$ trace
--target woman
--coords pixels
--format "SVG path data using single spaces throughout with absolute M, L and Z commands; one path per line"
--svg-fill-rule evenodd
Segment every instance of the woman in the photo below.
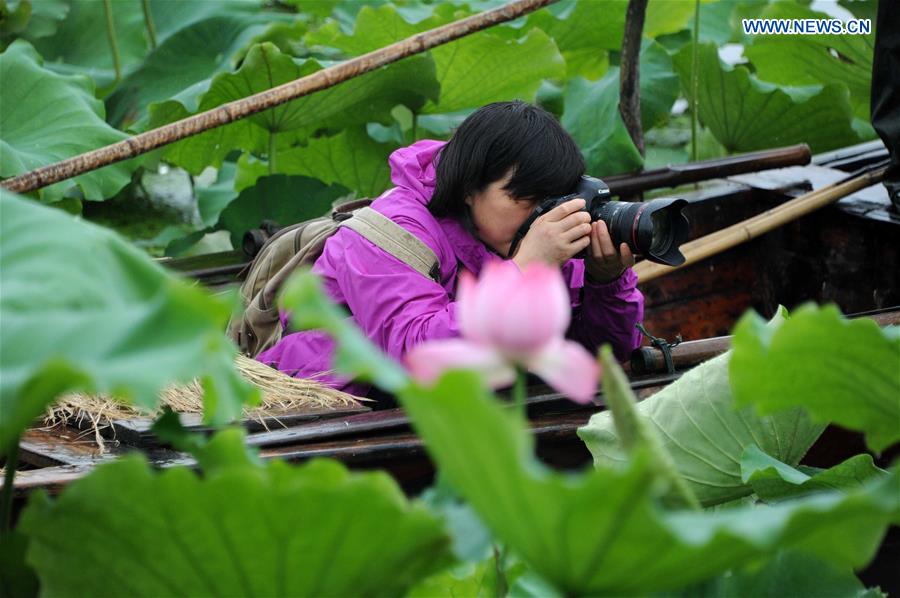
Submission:
M 643 318 L 643 297 L 636 287 L 633 256 L 624 242 L 617 251 L 603 222 L 591 223 L 581 198 L 557 206 L 534 222 L 512 256 L 507 256 L 515 233 L 541 199 L 572 192 L 584 172 L 584 162 L 576 144 L 551 114 L 519 101 L 490 104 L 478 110 L 462 123 L 449 142 L 423 140 L 390 155 L 393 186 L 370 205 L 424 242 L 437 256 L 441 272 L 440 283 L 428 279 L 353 231 L 343 227 L 329 239 L 313 269 L 322 279 L 330 299 L 347 307 L 355 322 L 372 342 L 398 361 L 411 348 L 422 341 L 459 336 L 455 297 L 458 274 L 465 269 L 477 275 L 488 260 L 511 259 L 521 268 L 536 260 L 561 266 L 571 294 L 573 317 L 568 336 L 593 352 L 604 342 L 610 343 L 621 360 L 640 344 L 640 334 L 633 325 Z M 257 357 L 261 361 L 298 377 L 314 377 L 352 394 L 365 395 L 367 387 L 330 373 L 334 343 L 324 332 L 314 331 L 287 333 L 280 342 Z M 572 258 L 588 248 L 586 260 Z

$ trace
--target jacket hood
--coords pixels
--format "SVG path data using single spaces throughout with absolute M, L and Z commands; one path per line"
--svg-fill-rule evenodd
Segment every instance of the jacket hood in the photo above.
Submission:
M 412 191 L 414 196 L 424 205 L 428 205 L 434 190 L 436 157 L 446 142 L 431 140 L 420 140 L 410 146 L 398 149 L 390 155 L 389 162 L 391 169 L 391 179 L 394 185 Z

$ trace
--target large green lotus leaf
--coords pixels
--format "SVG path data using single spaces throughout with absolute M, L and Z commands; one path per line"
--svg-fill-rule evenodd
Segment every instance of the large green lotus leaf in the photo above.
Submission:
M 109 88 L 115 79 L 114 61 L 107 32 L 107 19 L 104 2 L 96 0 L 70 0 L 66 17 L 60 22 L 53 36 L 41 37 L 33 40 L 35 47 L 45 59 L 48 68 L 64 74 L 77 73 L 87 75 L 95 81 L 98 88 Z M 149 48 L 141 2 L 114 1 L 110 3 L 122 71 L 126 74 L 135 68 L 142 60 Z
M 619 113 L 619 68 L 612 68 L 598 82 L 591 82 L 581 78 L 571 79 L 565 91 L 565 111 L 561 122 L 579 144 L 585 157 L 588 172 L 598 176 L 634 170 L 641 166 L 642 159 L 630 138 Z M 645 42 L 642 48 L 640 63 L 640 78 L 642 123 L 645 130 L 665 122 L 678 93 L 678 77 L 673 73 L 671 60 L 665 50 L 657 42 Z
M 867 589 L 850 569 L 836 568 L 810 555 L 797 551 L 784 550 L 778 552 L 762 566 L 757 565 L 735 570 L 701 584 L 691 586 L 674 593 L 667 593 L 656 598 L 731 598 L 735 597 L 772 598 L 783 598 L 787 596 L 826 598 L 887 598 L 878 588 Z
M 338 49 L 350 56 L 358 56 L 386 46 L 443 23 L 433 17 L 414 23 L 409 21 L 395 6 L 389 4 L 376 7 L 364 4 L 356 16 L 352 34 L 345 33 L 337 22 L 331 22 L 320 28 L 309 33 L 303 38 L 306 46 L 325 46 Z
M 218 166 L 231 151 L 238 149 L 259 153 L 270 153 L 272 144 L 271 135 L 276 134 L 275 147 L 284 147 L 315 128 L 339 128 L 389 118 L 390 109 L 400 103 L 414 109 L 420 108 L 428 97 L 437 97 L 438 87 L 434 75 L 434 66 L 429 56 L 415 56 L 408 59 L 239 121 L 189 138 L 169 146 L 164 155 L 169 160 L 196 174 L 208 165 Z M 273 43 L 262 43 L 252 47 L 238 72 L 218 74 L 200 101 L 199 111 L 204 111 L 310 74 L 323 68 L 315 59 L 297 60 L 281 53 Z M 176 99 L 150 106 L 152 128 L 188 115 L 184 106 Z
M 609 174 L 631 170 L 640 166 L 640 156 L 632 144 L 619 114 L 619 68 L 609 70 L 603 78 L 594 83 L 578 78 L 571 80 L 566 88 L 562 123 L 580 145 L 589 161 L 588 171 L 600 174 Z M 640 69 L 641 77 L 641 121 L 645 131 L 666 121 L 678 95 L 678 77 L 672 69 L 672 60 L 664 48 L 656 42 L 645 41 L 641 49 Z M 628 139 L 627 144 L 619 138 L 622 131 Z
M 561 3 L 556 15 L 546 10 L 536 12 L 528 17 L 528 26 L 540 27 L 554 39 L 563 53 L 591 50 L 598 52 L 604 50 L 621 51 L 627 5 L 627 0 L 591 0 L 587 2 L 570 1 Z M 650 0 L 646 12 L 643 35 L 650 38 L 684 29 L 693 14 L 693 3 L 680 0 Z
M 192 90 L 193 97 L 198 98 L 208 87 L 214 75 L 234 68 L 233 56 L 255 36 L 267 28 L 261 17 L 254 18 L 239 13 L 219 15 L 195 22 L 181 29 L 161 42 L 155 50 L 151 51 L 144 62 L 118 85 L 116 90 L 107 100 L 111 123 L 130 123 L 147 117 L 146 110 L 151 103 L 163 101 L 187 90 Z M 191 106 L 184 97 L 178 97 L 180 101 L 191 110 L 196 110 L 197 104 Z M 208 5 L 216 5 L 211 2 L 202 2 Z
M 274 175 L 260 178 L 254 186 L 243 190 L 238 197 L 229 203 L 219 216 L 218 227 L 231 231 L 232 246 L 240 248 L 245 231 L 259 227 L 264 220 L 270 220 L 284 226 L 322 216 L 328 212 L 335 199 L 348 194 L 348 190 L 339 186 L 327 186 L 319 180 L 302 176 Z
M 195 186 L 194 190 L 197 198 L 197 205 L 202 224 L 205 228 L 213 226 L 218 222 L 221 212 L 237 198 L 239 193 L 235 188 L 236 166 L 232 163 L 226 162 L 218 172 L 214 183 L 206 187 Z
M 0 586 L 5 590 L 3 595 L 12 598 L 38 596 L 38 580 L 33 569 L 26 564 L 25 555 L 28 544 L 28 538 L 18 530 L 6 531 L 0 537 Z
M 64 596 L 105 595 L 111 591 L 136 596 L 190 595 L 195 596 L 249 595 L 268 596 L 397 596 L 424 577 L 449 563 L 449 542 L 438 521 L 420 505 L 409 504 L 394 481 L 384 472 L 352 474 L 337 461 L 316 460 L 298 467 L 275 461 L 263 466 L 241 461 L 218 464 L 202 476 L 182 466 L 157 472 L 141 456 L 131 456 L 99 468 L 89 476 L 72 484 L 53 502 L 43 496 L 32 502 L 23 515 L 21 527 L 30 537 L 28 559 L 38 571 L 43 593 Z M 242 435 L 230 430 L 212 442 L 231 444 L 223 452 L 237 455 L 242 449 Z
M 600 176 L 636 170 L 642 165 L 643 161 L 624 125 L 618 109 L 619 93 L 619 68 L 612 68 L 599 80 L 594 83 L 580 77 L 570 80 L 564 92 L 565 108 L 561 122 L 577 142 L 585 158 L 587 171 L 595 176 Z M 667 88 L 658 84 L 665 82 L 665 77 L 657 68 L 660 62 L 648 63 L 648 72 L 653 72 L 654 76 L 642 77 L 642 120 L 650 123 L 663 116 L 659 109 L 670 99 L 674 101 L 673 89 L 671 85 Z
M 819 307 L 808 305 L 800 308 L 777 330 L 768 329 L 761 318 L 753 312 L 746 314 L 734 329 L 734 356 L 729 367 L 731 383 L 737 406 L 755 405 L 762 413 L 774 413 L 798 407 L 807 411 L 814 420 L 825 423 L 830 422 L 865 433 L 867 444 L 877 452 L 900 440 L 900 327 L 881 328 L 871 319 L 846 320 L 835 306 Z M 761 445 L 766 453 L 779 457 Z
M 671 58 L 668 53 L 659 43 L 646 41 L 642 44 L 639 69 L 640 78 L 642 127 L 645 131 L 667 122 L 673 104 L 678 97 L 678 75 L 674 72 Z
M 700 120 L 730 152 L 742 152 L 806 142 L 816 153 L 856 143 L 861 139 L 852 127 L 853 115 L 846 86 L 841 84 L 807 87 L 783 87 L 761 81 L 743 66 L 729 67 L 719 59 L 716 46 L 712 44 L 701 44 L 699 51 L 699 78 L 698 87 Z M 674 56 L 673 62 L 687 96 L 691 96 L 691 54 L 692 44 L 688 44 Z
M 150 0 L 150 5 L 156 32 L 157 41 L 160 45 L 171 36 L 179 33 L 182 29 L 204 20 L 225 15 L 244 15 L 248 22 L 253 22 L 265 3 L 261 0 L 220 0 L 216 2 L 210 2 L 206 0 L 180 0 L 176 3 L 169 0 Z M 263 15 L 271 20 L 279 20 L 282 16 L 273 12 L 268 12 Z
M 20 40 L 10 45 L 0 56 L 0 105 L 4 106 L 0 114 L 0 177 L 10 177 L 125 139 L 127 135 L 109 126 L 104 120 L 104 106 L 94 95 L 93 84 L 86 77 L 78 75 L 61 75 L 44 68 L 40 57 L 27 42 Z M 135 167 L 133 162 L 120 162 L 44 188 L 39 192 L 44 201 L 57 201 L 76 184 L 87 200 L 100 200 L 111 197 L 130 181 L 130 175 Z
M 347 129 L 332 137 L 318 137 L 310 139 L 308 146 L 304 147 L 299 146 L 282 152 L 277 157 L 277 172 L 294 175 L 303 175 L 319 179 L 326 184 L 336 184 L 356 192 L 361 196 L 374 197 L 380 194 L 390 186 L 390 169 L 388 165 L 388 156 L 396 147 L 395 145 L 378 143 L 371 139 L 363 128 Z
M 507 27 L 493 28 L 490 32 L 479 32 L 430 51 L 436 66 L 436 75 L 440 85 L 440 102 L 435 97 L 424 107 L 423 113 L 443 113 L 478 107 L 494 101 L 514 99 L 533 99 L 542 79 L 564 77 L 564 61 L 552 40 L 544 32 L 535 30 L 518 39 L 518 31 Z M 308 44 L 334 47 L 351 56 L 362 54 L 447 22 L 459 16 L 455 11 L 435 10 L 428 19 L 413 23 L 392 5 L 377 8 L 365 7 L 360 10 L 352 34 L 343 33 L 336 25 L 308 34 L 305 39 Z M 501 71 L 504 76 L 495 76 Z
M 624 373 L 616 361 L 609 346 L 603 346 L 600 353 L 600 363 L 604 373 L 602 383 L 605 401 L 611 414 L 617 435 L 624 453 L 630 458 L 638 457 L 640 453 L 646 453 L 660 483 L 666 489 L 661 501 L 665 506 L 672 509 L 681 508 L 700 509 L 700 503 L 680 473 L 671 455 L 665 447 L 659 432 L 638 409 L 637 399 Z
M 108 38 L 104 2 L 97 0 L 69 0 L 65 17 L 51 36 L 29 29 L 25 36 L 34 41 L 36 47 L 48 63 L 48 67 L 63 73 L 79 72 L 91 76 L 99 88 L 107 88 L 113 83 L 115 75 L 112 55 Z M 164 44 L 169 37 L 199 21 L 223 14 L 243 14 L 249 17 L 260 8 L 260 0 L 220 0 L 216 3 L 205 0 L 151 0 L 150 7 L 158 44 Z M 141 1 L 116 0 L 111 3 L 114 25 L 123 74 L 127 75 L 142 66 L 143 59 L 151 49 Z M 187 55 L 183 55 L 171 64 L 174 70 L 179 70 L 178 60 L 184 60 Z M 38 7 L 48 4 L 47 0 L 40 0 L 34 4 Z M 191 52 L 196 52 L 203 47 L 195 46 Z M 280 18 L 271 13 L 270 18 Z
M 255 160 L 251 154 L 245 153 L 238 159 L 235 189 L 240 191 L 255 184 L 258 178 L 271 173 L 306 176 L 317 179 L 326 184 L 336 184 L 355 192 L 361 196 L 375 197 L 383 192 L 390 184 L 389 154 L 396 148 L 396 143 L 377 143 L 362 128 L 349 128 L 334 136 L 310 138 L 307 146 L 298 146 L 277 152 L 276 168 L 271 168 L 271 163 Z
M 715 358 L 693 368 L 676 381 L 639 404 L 638 409 L 662 438 L 664 447 L 673 458 L 676 467 L 699 500 L 706 505 L 722 503 L 750 494 L 753 490 L 741 478 L 741 457 L 747 446 L 756 445 L 785 463 L 796 466 L 824 429 L 824 425 L 812 423 L 801 409 L 793 409 L 770 417 L 759 417 L 751 408 L 735 409 L 728 377 L 730 353 Z M 591 452 L 597 466 L 607 466 L 625 459 L 610 411 L 596 413 L 578 433 Z
M 888 474 L 875 465 L 870 454 L 860 454 L 828 469 L 807 473 L 794 468 L 771 457 L 752 444 L 746 448 L 741 460 L 742 480 L 751 486 L 758 497 L 766 501 L 775 501 L 824 490 L 856 489 L 876 477 Z
M 744 52 L 753 64 L 759 79 L 782 85 L 799 85 L 843 83 L 849 88 L 851 102 L 856 116 L 865 120 L 869 119 L 870 90 L 875 32 L 864 35 L 760 35 L 752 37 L 753 43 L 745 48 Z M 768 7 L 760 16 L 765 18 L 782 19 L 818 19 L 829 18 L 825 14 L 795 4 L 778 3 Z
M 235 349 L 222 332 L 232 306 L 167 274 L 144 254 L 111 231 L 2 191 L 0 199 L 0 277 L 3 332 L 0 341 L 0 451 L 61 393 L 76 390 L 110 393 L 147 408 L 156 407 L 162 386 L 200 376 L 203 382 L 206 420 L 220 424 L 239 416 L 242 403 L 252 397 L 249 387 L 232 367 Z
M 624 26 L 626 2 L 603 0 L 588 2 L 565 2 L 558 8 L 559 14 L 555 15 L 549 10 L 536 11 L 527 17 L 527 26 L 538 28 L 545 32 L 553 39 L 566 61 L 566 78 L 570 79 L 579 76 L 594 80 L 602 76 L 608 68 L 608 50 L 620 50 Z
M 67 0 L 42 0 L 38 2 L 24 2 L 20 0 L 18 6 L 13 9 L 21 14 L 30 11 L 29 18 L 24 31 L 17 32 L 22 38 L 32 41 L 43 37 L 47 37 L 55 34 L 60 24 L 66 17 L 69 11 L 69 5 Z M 7 8 L 13 8 L 11 4 L 7 2 Z
M 619 69 L 612 69 L 596 83 L 579 77 L 568 82 L 564 95 L 566 108 L 561 122 L 579 145 L 585 160 L 587 172 L 594 176 L 600 176 L 637 170 L 643 163 L 641 156 L 631 139 L 618 111 L 619 79 Z
M 900 504 L 900 476 L 895 471 L 890 477 L 850 494 L 834 492 L 765 507 L 753 505 L 714 512 L 660 510 L 655 500 L 653 467 L 641 456 L 621 467 L 604 467 L 579 475 L 553 473 L 534 459 L 531 440 L 516 412 L 503 408 L 487 394 L 476 376 L 459 371 L 445 374 L 432 389 L 411 384 L 398 395 L 441 472 L 470 503 L 499 540 L 566 595 L 600 594 L 629 595 L 675 588 L 710 577 L 725 570 L 769 555 L 776 548 L 798 547 L 840 567 L 863 565 L 871 558 Z
M 446 113 L 480 106 L 491 102 L 516 99 L 533 100 L 543 79 L 563 78 L 565 74 L 565 62 L 551 38 L 539 30 L 533 30 L 521 39 L 507 39 L 487 33 L 473 35 L 431 50 L 441 87 L 440 102 L 429 102 L 424 109 L 424 113 Z
M 857 18 L 869 18 L 874 24 L 877 14 L 878 0 L 838 0 L 838 4 L 852 13 Z

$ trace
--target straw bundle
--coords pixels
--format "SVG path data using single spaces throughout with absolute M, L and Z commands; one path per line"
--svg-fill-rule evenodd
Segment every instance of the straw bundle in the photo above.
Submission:
M 294 378 L 252 359 L 238 355 L 235 362 L 236 368 L 246 380 L 261 390 L 262 397 L 259 406 L 244 409 L 244 418 L 258 419 L 265 427 L 264 418 L 281 416 L 305 411 L 334 409 L 359 406 L 361 401 L 367 400 L 336 390 L 311 379 Z M 88 420 L 96 442 L 102 453 L 105 443 L 99 431 L 109 426 L 113 420 L 124 420 L 158 415 L 166 405 L 178 413 L 199 414 L 203 412 L 203 391 L 200 382 L 196 380 L 186 385 L 172 385 L 161 391 L 159 408 L 150 412 L 104 395 L 92 395 L 77 393 L 65 395 L 48 407 L 44 415 L 43 424 L 49 427 L 61 424 L 78 424 Z

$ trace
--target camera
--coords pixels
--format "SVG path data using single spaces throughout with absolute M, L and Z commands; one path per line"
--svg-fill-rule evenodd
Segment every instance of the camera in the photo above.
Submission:
M 616 248 L 623 242 L 627 243 L 632 252 L 643 256 L 650 261 L 675 267 L 686 261 L 678 247 L 687 240 L 689 233 L 689 221 L 682 212 L 688 202 L 683 199 L 662 198 L 644 202 L 611 201 L 609 187 L 601 180 L 593 177 L 583 176 L 576 191 L 567 195 L 544 199 L 518 230 L 511 245 L 509 255 L 513 255 L 519 243 L 536 219 L 559 205 L 579 197 L 585 199 L 584 211 L 590 214 L 591 222 L 601 220 L 605 222 Z M 586 250 L 574 257 L 585 258 Z

